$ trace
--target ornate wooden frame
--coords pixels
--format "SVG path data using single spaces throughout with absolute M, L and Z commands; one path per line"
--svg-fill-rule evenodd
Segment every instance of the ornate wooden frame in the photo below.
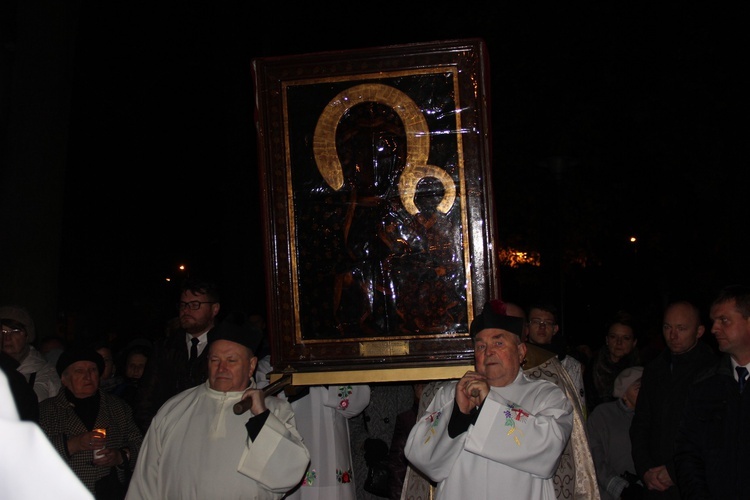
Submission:
M 258 135 L 259 167 L 266 249 L 268 320 L 274 370 L 307 372 L 470 365 L 474 356 L 467 328 L 486 300 L 497 296 L 498 286 L 492 194 L 487 52 L 482 39 L 466 39 L 259 59 L 253 61 Z

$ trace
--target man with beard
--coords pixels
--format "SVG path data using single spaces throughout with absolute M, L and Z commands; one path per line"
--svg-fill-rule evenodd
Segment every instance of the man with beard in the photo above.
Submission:
M 177 305 L 179 316 L 179 328 L 154 346 L 154 354 L 148 361 L 136 399 L 135 419 L 144 435 L 153 417 L 164 402 L 171 397 L 185 390 L 203 383 L 207 378 L 207 369 L 205 349 L 208 343 L 209 331 L 213 328 L 220 309 L 220 298 L 217 285 L 211 282 L 194 279 L 190 279 L 182 285 L 180 299 Z

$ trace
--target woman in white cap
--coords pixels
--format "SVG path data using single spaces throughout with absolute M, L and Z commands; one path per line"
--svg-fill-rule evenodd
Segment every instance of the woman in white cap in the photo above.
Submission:
M 34 322 L 26 309 L 20 306 L 12 305 L 0 306 L 0 323 L 2 327 L 2 350 L 16 360 L 19 364 L 17 370 L 25 376 L 30 386 L 32 386 L 40 402 L 46 399 L 57 395 L 61 387 L 61 381 L 54 367 L 46 361 L 42 354 L 31 345 L 35 339 L 35 333 Z
M 586 422 L 588 438 L 599 484 L 601 500 L 635 499 L 641 497 L 645 490 L 636 475 L 631 454 L 631 446 L 629 430 L 633 417 L 640 386 L 643 369 L 640 365 L 623 369 L 614 381 L 613 395 L 618 399 L 596 406 Z

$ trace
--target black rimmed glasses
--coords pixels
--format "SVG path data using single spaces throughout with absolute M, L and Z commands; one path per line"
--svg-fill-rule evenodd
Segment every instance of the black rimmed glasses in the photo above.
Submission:
M 204 304 L 213 304 L 217 302 L 213 301 L 191 301 L 187 302 L 181 301 L 176 304 L 178 310 L 188 309 L 193 310 L 198 310 Z

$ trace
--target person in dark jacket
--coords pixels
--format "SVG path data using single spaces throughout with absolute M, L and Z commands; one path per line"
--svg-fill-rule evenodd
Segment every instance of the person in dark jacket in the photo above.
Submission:
M 143 438 L 133 418 L 131 409 L 123 400 L 100 389 L 99 381 L 105 365 L 102 356 L 90 347 L 71 347 L 61 354 L 56 365 L 57 372 L 61 378 L 63 389 L 54 397 L 46 399 L 39 404 L 39 425 L 62 458 L 70 467 L 97 500 L 116 500 L 124 495 L 142 443 Z
M 123 366 L 121 370 L 124 374 L 123 381 L 111 392 L 123 399 L 135 409 L 136 402 L 141 380 L 145 371 L 151 351 L 150 342 L 143 340 L 132 344 L 125 348 L 122 357 L 122 364 Z
M 30 386 L 23 374 L 17 371 L 19 364 L 13 357 L 0 350 L 0 368 L 6 375 L 8 382 L 18 413 L 20 420 L 38 422 L 39 418 L 39 403 L 36 394 L 31 385 Z
M 646 487 L 645 499 L 679 499 L 680 495 L 675 482 L 676 478 L 673 459 L 678 422 L 681 416 L 688 388 L 698 373 L 713 365 L 718 359 L 711 347 L 700 339 L 705 332 L 699 309 L 689 301 L 676 301 L 666 306 L 663 317 L 662 330 L 667 348 L 663 351 L 645 367 L 638 400 L 630 430 L 632 456 L 636 474 Z
M 586 390 L 586 403 L 590 414 L 595 406 L 602 403 L 616 400 L 612 393 L 614 381 L 621 371 L 632 366 L 637 366 L 641 364 L 637 347 L 637 338 L 635 324 L 635 320 L 631 314 L 625 311 L 618 311 L 608 323 L 604 346 L 599 349 L 584 372 L 584 377 L 588 377 L 590 390 Z
M 424 384 L 422 383 L 413 383 L 414 395 L 414 403 L 412 407 L 398 414 L 390 447 L 388 454 L 388 468 L 389 476 L 390 500 L 400 500 L 404 481 L 408 467 L 408 461 L 405 456 L 404 449 L 409 433 L 416 422 L 418 416 L 419 404 Z
M 697 377 L 695 384 L 690 387 L 679 427 L 674 458 L 677 484 L 683 499 L 747 499 L 750 488 L 750 391 L 747 387 L 742 390 L 738 371 L 743 371 L 745 376 L 750 365 L 750 286 L 734 285 L 723 288 L 712 304 L 710 314 L 713 334 L 723 355 L 719 362 Z
M 154 345 L 153 355 L 149 359 L 136 396 L 135 409 L 135 418 L 141 431 L 145 433 L 158 409 L 171 397 L 185 390 L 206 382 L 208 376 L 206 357 L 209 331 L 213 328 L 220 310 L 220 298 L 218 288 L 215 283 L 192 278 L 183 284 L 178 305 L 180 328 Z

